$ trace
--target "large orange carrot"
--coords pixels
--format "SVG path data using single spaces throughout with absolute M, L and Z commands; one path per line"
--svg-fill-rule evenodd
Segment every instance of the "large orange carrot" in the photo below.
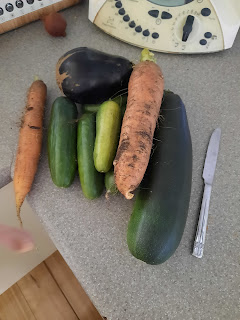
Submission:
M 29 90 L 27 98 L 27 104 L 25 108 L 25 113 L 23 117 L 19 134 L 19 138 L 17 154 L 15 165 L 14 178 L 14 184 L 17 215 L 21 223 L 20 210 L 23 202 L 26 196 L 29 192 L 31 188 L 37 168 L 42 146 L 42 131 L 44 108 L 46 99 L 47 89 L 43 81 L 39 80 L 35 80 L 32 84 Z
M 142 52 L 141 62 L 134 67 L 128 86 L 128 95 L 127 106 L 122 125 L 119 145 L 114 163 L 114 168 L 116 184 L 119 191 L 129 200 L 133 197 L 133 192 L 138 186 L 142 180 L 149 161 L 152 145 L 153 137 L 159 113 L 163 95 L 164 81 L 160 67 L 155 62 L 154 55 L 145 48 Z

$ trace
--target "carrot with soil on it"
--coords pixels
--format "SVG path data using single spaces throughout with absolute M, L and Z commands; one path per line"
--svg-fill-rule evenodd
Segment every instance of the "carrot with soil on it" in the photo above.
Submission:
M 133 192 L 138 186 L 142 180 L 149 162 L 154 134 L 162 100 L 164 87 L 164 80 L 162 72 L 159 66 L 155 63 L 154 54 L 147 49 L 143 49 L 141 56 L 141 62 L 134 66 L 128 86 L 128 93 L 127 106 L 122 125 L 120 139 L 118 148 L 114 163 L 114 167 L 115 179 L 118 190 L 128 199 L 134 198 Z
M 39 80 L 35 80 L 29 89 L 27 99 L 27 104 L 25 108 L 25 112 L 23 117 L 19 134 L 19 139 L 14 174 L 14 184 L 16 207 L 18 218 L 22 226 L 20 214 L 20 210 L 24 200 L 31 188 L 36 172 L 41 151 L 42 141 L 43 120 L 45 101 L 46 103 L 47 88 L 43 81 Z

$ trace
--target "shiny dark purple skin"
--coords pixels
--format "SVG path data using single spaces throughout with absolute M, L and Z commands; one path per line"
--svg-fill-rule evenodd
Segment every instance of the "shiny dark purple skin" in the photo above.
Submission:
M 65 79 L 57 82 L 62 88 L 63 93 L 70 99 L 75 102 L 83 104 L 96 104 L 107 100 L 122 90 L 127 89 L 129 80 L 132 70 L 132 63 L 125 58 L 107 54 L 97 50 L 85 47 L 79 47 L 68 52 L 62 57 L 61 57 L 57 66 L 57 78 L 61 79 L 62 75 L 66 74 Z

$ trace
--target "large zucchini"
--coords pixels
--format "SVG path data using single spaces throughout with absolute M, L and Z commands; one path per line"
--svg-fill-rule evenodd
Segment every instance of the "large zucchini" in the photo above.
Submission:
M 179 245 L 184 231 L 188 212 L 191 189 L 192 171 L 192 147 L 191 140 L 185 108 L 183 103 L 179 96 L 166 91 L 161 109 L 162 120 L 155 131 L 152 155 L 147 170 L 136 197 L 133 211 L 128 226 L 127 238 L 128 246 L 132 254 L 137 258 L 144 261 L 149 264 L 160 264 L 167 260 L 175 251 Z
M 51 174 L 52 179 L 55 185 L 59 187 L 69 187 L 73 181 L 76 173 L 77 163 L 77 125 L 76 121 L 78 113 L 76 105 L 66 97 L 58 97 L 54 102 L 51 110 L 51 114 L 49 127 L 48 132 L 48 156 L 49 166 Z

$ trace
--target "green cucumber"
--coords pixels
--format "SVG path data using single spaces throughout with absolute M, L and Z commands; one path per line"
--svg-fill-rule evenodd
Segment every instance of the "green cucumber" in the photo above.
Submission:
M 76 173 L 77 163 L 76 153 L 77 135 L 77 125 L 76 121 L 78 113 L 76 105 L 66 97 L 58 97 L 54 102 L 52 106 L 51 113 L 50 122 L 48 130 L 48 159 L 51 176 L 53 181 L 56 186 L 65 188 L 70 186 L 74 179 Z
M 101 104 L 85 104 L 83 107 L 83 113 L 97 113 L 97 111 L 98 111 Z
M 124 95 L 120 95 L 114 98 L 113 101 L 114 101 L 119 105 L 121 109 L 121 110 L 122 119 L 126 110 L 127 103 L 127 99 L 128 95 L 126 94 L 122 94 Z
M 96 124 L 96 137 L 94 149 L 94 160 L 95 168 L 100 172 L 107 172 L 111 169 L 116 152 L 118 144 L 120 132 L 121 120 L 121 111 L 120 106 L 116 102 L 112 101 L 105 101 L 100 107 L 97 113 Z
M 114 101 L 118 104 L 119 104 L 120 107 L 122 107 L 126 106 L 127 102 L 127 98 L 128 96 L 126 92 L 125 94 L 121 94 L 112 99 Z
M 127 94 L 122 94 L 124 95 L 120 95 L 115 98 L 114 98 L 111 100 L 115 102 L 120 106 L 121 110 L 122 118 L 124 114 L 126 109 L 127 99 Z M 96 113 L 98 111 L 101 104 L 85 104 L 83 107 L 83 113 Z
M 160 264 L 167 260 L 175 251 L 179 245 L 184 231 L 188 212 L 191 191 L 192 171 L 192 149 L 191 138 L 185 108 L 183 103 L 179 96 L 169 92 L 165 92 L 163 103 L 161 107 L 162 122 L 157 127 L 153 142 L 153 153 L 143 180 L 138 191 L 132 214 L 128 226 L 127 237 L 127 241 L 130 252 L 137 258 L 149 264 Z
M 108 194 L 114 194 L 118 193 L 118 191 L 117 187 L 115 183 L 114 171 L 112 168 L 110 171 L 105 174 L 105 186 L 107 191 L 106 198 Z
M 77 146 L 78 168 L 79 174 L 82 190 L 85 197 L 89 199 L 95 199 L 101 195 L 104 187 L 104 175 L 100 173 L 95 169 L 93 157 L 94 145 L 95 141 L 96 129 L 96 114 L 92 113 L 87 114 L 83 114 L 78 123 L 77 142 Z

